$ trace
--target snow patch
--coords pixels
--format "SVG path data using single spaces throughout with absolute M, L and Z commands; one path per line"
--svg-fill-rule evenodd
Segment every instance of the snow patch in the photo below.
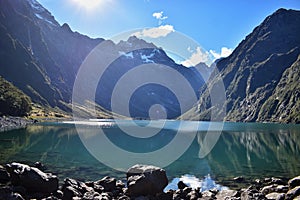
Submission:
M 55 26 L 55 24 L 51 21 L 46 19 L 39 14 L 35 13 L 35 16 L 40 19 L 46 21 L 44 22 L 50 23 L 50 24 Z
M 141 58 L 142 59 L 144 63 L 154 63 L 154 61 L 149 58 L 152 58 L 155 54 L 156 53 L 152 53 L 148 56 L 143 54 L 140 54 Z
M 35 11 L 42 12 L 46 10 L 35 0 L 28 0 L 28 1 L 33 9 L 37 10 Z
M 129 58 L 133 59 L 133 53 L 132 52 L 126 53 L 122 51 L 119 51 L 119 55 L 122 56 L 126 56 L 124 57 Z

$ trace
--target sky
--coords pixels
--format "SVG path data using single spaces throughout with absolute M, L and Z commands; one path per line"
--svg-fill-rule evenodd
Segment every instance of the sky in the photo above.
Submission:
M 144 39 L 148 39 L 157 45 L 170 50 L 171 54 L 176 49 L 175 54 L 179 54 L 178 61 L 187 66 L 202 61 L 228 56 L 246 36 L 268 16 L 280 8 L 300 10 L 300 0 L 191 0 L 89 0 L 38 0 L 44 7 L 50 11 L 57 21 L 61 24 L 68 23 L 72 30 L 96 38 L 110 39 L 134 35 Z M 192 41 L 198 45 L 183 45 L 188 40 Z M 179 43 L 182 42 L 175 47 L 173 43 Z M 164 40 L 168 37 L 172 39 Z M 177 36 L 173 35 L 177 32 Z

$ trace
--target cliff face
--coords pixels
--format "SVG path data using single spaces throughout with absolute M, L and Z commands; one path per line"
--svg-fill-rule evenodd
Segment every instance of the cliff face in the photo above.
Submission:
M 197 106 L 184 115 L 183 118 L 190 118 L 200 120 L 209 120 L 208 114 L 212 108 L 209 99 L 209 90 L 215 86 L 220 77 L 224 83 L 226 96 L 225 107 L 227 112 L 224 120 L 233 121 L 264 121 L 287 122 L 300 122 L 298 117 L 291 117 L 300 115 L 299 108 L 299 87 L 296 87 L 299 82 L 299 62 L 298 58 L 300 53 L 300 11 L 280 9 L 265 19 L 262 24 L 255 28 L 252 33 L 243 40 L 229 57 L 223 59 L 218 62 L 217 66 L 219 73 L 215 72 L 206 86 L 202 88 L 201 93 L 202 94 Z
M 30 96 L 34 102 L 37 102 L 47 106 L 56 106 L 63 107 L 62 102 L 70 102 L 72 87 L 77 70 L 84 58 L 102 39 L 91 39 L 83 35 L 72 32 L 66 23 L 61 27 L 51 14 L 37 2 L 34 0 L 16 0 L 12 1 L 0 1 L 0 42 L 1 46 L 0 55 L 0 74 Z

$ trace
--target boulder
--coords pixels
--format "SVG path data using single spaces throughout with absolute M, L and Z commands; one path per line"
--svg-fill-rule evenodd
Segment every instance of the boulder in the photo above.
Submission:
M 287 200 L 291 200 L 298 196 L 300 196 L 300 186 L 298 186 L 290 190 L 286 193 L 286 198 Z
M 117 182 L 115 178 L 112 178 L 107 176 L 103 178 L 102 179 L 97 181 L 93 184 L 98 185 L 104 186 L 103 187 L 105 192 L 111 192 L 115 190 L 116 190 L 116 182 Z
M 261 189 L 261 193 L 266 194 L 264 195 L 275 192 L 278 193 L 286 193 L 288 190 L 288 186 L 284 185 L 281 185 L 274 184 L 266 186 Z
M 288 183 L 288 184 L 291 189 L 297 186 L 300 186 L 300 176 L 294 178 L 289 180 Z
M 168 181 L 165 170 L 162 169 L 158 167 L 146 165 L 134 165 L 134 166 L 130 168 L 127 172 L 127 181 L 128 191 L 127 191 L 130 196 L 141 196 L 154 195 L 160 193 L 162 193 L 164 188 L 168 185 Z
M 11 181 L 12 185 L 17 186 L 22 186 L 29 192 L 33 192 L 46 193 L 46 194 L 54 192 L 58 189 L 58 178 L 50 173 L 45 173 L 38 169 L 34 167 L 31 167 L 27 165 L 19 163 L 12 163 L 6 165 L 6 169 L 10 176 Z
M 267 194 L 266 197 L 268 200 L 284 200 L 285 198 L 285 193 L 281 193 L 273 192 L 274 193 Z
M 62 187 L 63 197 L 63 199 L 71 199 L 75 197 L 83 197 L 83 196 L 86 192 L 88 196 L 89 195 L 95 192 L 93 188 L 94 187 L 91 187 L 87 186 L 84 182 L 78 181 L 74 179 L 68 178 L 66 178 Z
M 232 197 L 236 197 L 238 196 L 238 192 L 234 190 L 221 190 L 221 191 L 217 193 L 216 198 L 219 199 L 231 199 Z
M 182 181 L 180 181 L 177 183 L 178 189 L 183 189 L 189 186 L 187 185 Z

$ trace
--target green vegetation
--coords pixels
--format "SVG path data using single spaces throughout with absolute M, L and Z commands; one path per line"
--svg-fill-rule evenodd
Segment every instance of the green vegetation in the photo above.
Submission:
M 12 84 L 1 77 L 0 78 L 0 114 L 3 115 L 20 116 L 24 116 L 28 114 L 29 111 L 30 113 L 31 107 L 31 99 L 20 90 L 17 88 Z

